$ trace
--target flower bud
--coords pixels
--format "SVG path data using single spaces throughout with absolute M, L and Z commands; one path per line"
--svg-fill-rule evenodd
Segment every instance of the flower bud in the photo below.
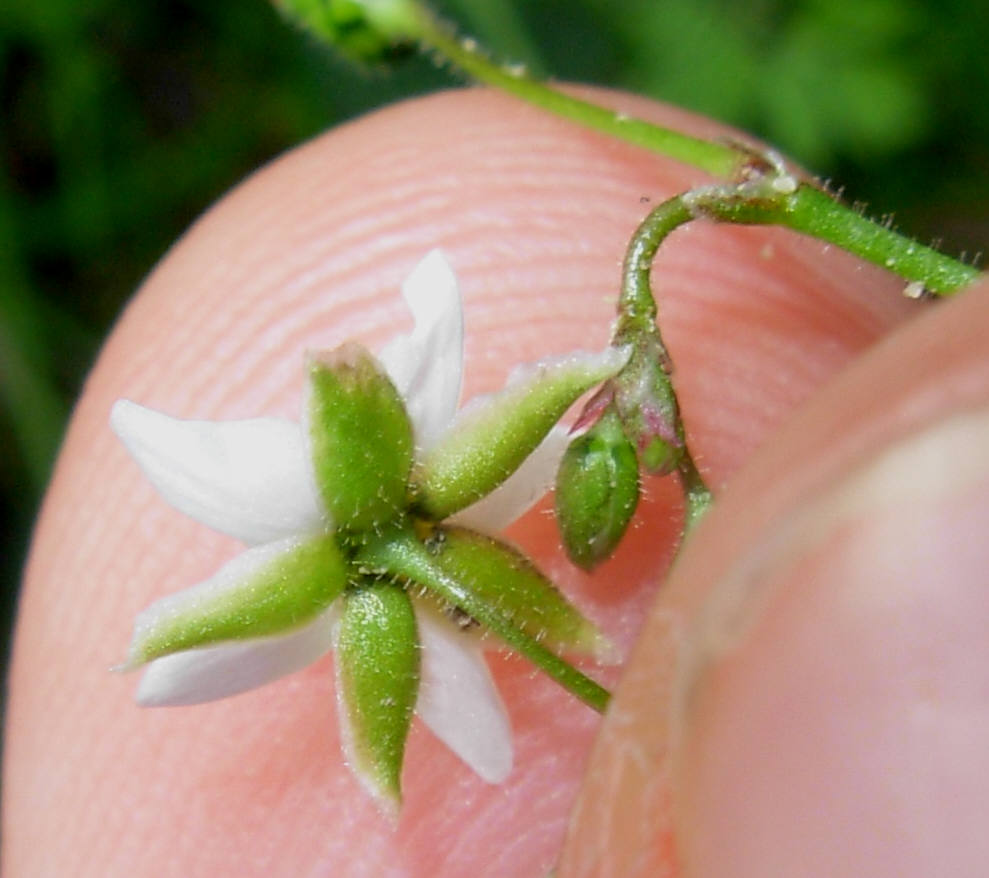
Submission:
M 555 498 L 557 520 L 564 545 L 571 560 L 580 567 L 589 570 L 610 556 L 623 536 L 636 508 L 639 494 L 637 457 L 633 445 L 625 435 L 619 418 L 613 407 L 609 407 L 603 416 L 589 431 L 572 442 L 565 453 L 558 471 Z
M 636 348 L 627 366 L 613 381 L 615 406 L 626 434 L 637 450 L 640 463 L 647 472 L 656 475 L 665 475 L 675 470 L 683 453 L 684 441 L 680 432 L 678 408 L 669 373 L 670 366 L 664 350 L 651 338 Z
M 418 30 L 416 5 L 408 0 L 274 0 L 275 5 L 287 16 L 322 40 L 328 42 L 356 61 L 372 64 L 392 59 L 408 50 L 416 38 Z

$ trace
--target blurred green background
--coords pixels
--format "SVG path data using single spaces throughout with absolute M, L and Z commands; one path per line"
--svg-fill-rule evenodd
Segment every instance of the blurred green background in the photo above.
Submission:
M 30 528 L 74 398 L 102 340 L 128 296 L 168 246 L 204 208 L 260 164 L 309 136 L 382 103 L 457 82 L 428 62 L 415 58 L 391 73 L 359 71 L 292 31 L 263 0 L 166 0 L 154 2 L 40 0 L 0 6 L 0 492 L 3 520 L 0 548 L 0 625 L 8 629 Z M 950 253 L 977 253 L 989 236 L 989 75 L 986 0 L 759 0 L 746 4 L 721 0 L 450 0 L 440 6 L 500 54 L 560 77 L 625 87 L 720 117 L 777 144 L 881 215 L 895 210 L 897 224 L 926 242 L 938 237 Z

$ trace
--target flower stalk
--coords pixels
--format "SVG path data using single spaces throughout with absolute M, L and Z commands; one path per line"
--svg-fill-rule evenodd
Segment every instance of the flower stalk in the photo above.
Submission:
M 165 499 L 190 515 L 248 543 L 250 547 L 201 584 L 161 599 L 139 615 L 123 671 L 147 666 L 137 694 L 141 705 L 192 704 L 236 694 L 297 670 L 335 648 L 341 737 L 348 763 L 385 810 L 394 814 L 400 801 L 405 744 L 414 713 L 485 780 L 497 784 L 511 771 L 512 751 L 509 724 L 474 635 L 447 616 L 451 608 L 519 652 L 593 709 L 604 710 L 609 693 L 562 658 L 562 653 L 606 653 L 608 641 L 522 553 L 490 534 L 522 514 L 544 493 L 564 444 L 555 422 L 580 395 L 621 370 L 628 353 L 611 348 L 596 354 L 576 353 L 523 370 L 499 393 L 476 400 L 457 417 L 463 354 L 462 306 L 455 278 L 440 251 L 433 251 L 413 271 L 402 290 L 416 323 L 412 334 L 394 339 L 376 358 L 355 342 L 308 356 L 302 424 L 267 419 L 224 423 L 182 421 L 123 400 L 114 405 L 110 424 Z
M 739 224 L 778 225 L 838 246 L 874 264 L 894 272 L 910 282 L 920 284 L 927 292 L 940 296 L 954 295 L 973 282 L 979 274 L 978 270 L 919 243 L 854 211 L 823 190 L 807 183 L 802 183 L 791 191 L 777 191 L 766 185 L 755 189 L 745 184 L 734 186 L 713 185 L 692 190 L 680 197 L 692 216 Z
M 652 211 L 634 232 L 626 252 L 613 343 L 630 344 L 634 351 L 628 367 L 613 380 L 618 406 L 630 438 L 635 438 L 647 470 L 659 473 L 674 470 L 678 473 L 685 504 L 685 522 L 688 531 L 703 515 L 714 499 L 691 455 L 687 442 L 679 403 L 673 383 L 673 362 L 663 341 L 658 322 L 658 310 L 652 289 L 652 264 L 660 244 L 676 228 L 693 218 L 688 207 L 679 199 L 670 199 Z

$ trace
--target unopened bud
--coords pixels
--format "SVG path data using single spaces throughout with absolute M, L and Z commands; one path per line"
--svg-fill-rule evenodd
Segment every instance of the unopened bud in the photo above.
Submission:
M 638 467 L 635 449 L 624 433 L 618 415 L 612 407 L 589 431 L 572 442 L 565 453 L 558 470 L 555 496 L 556 514 L 562 540 L 570 559 L 580 567 L 589 570 L 611 555 L 623 536 L 637 507 L 639 492 Z
M 665 475 L 675 470 L 683 453 L 684 441 L 680 432 L 677 402 L 672 386 L 669 371 L 670 367 L 664 351 L 654 341 L 635 350 L 626 368 L 613 380 L 615 405 L 626 434 L 633 443 L 638 453 L 639 460 L 646 472 L 656 475 Z
M 418 6 L 409 0 L 274 0 L 274 4 L 288 17 L 320 39 L 331 44 L 356 61 L 373 64 L 392 59 L 408 51 L 418 36 Z

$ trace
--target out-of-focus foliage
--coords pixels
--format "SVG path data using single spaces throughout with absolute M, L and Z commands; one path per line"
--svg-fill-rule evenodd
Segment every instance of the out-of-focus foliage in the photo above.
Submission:
M 10 604 L 26 532 L 61 434 L 62 423 L 101 339 L 140 278 L 198 213 L 252 169 L 306 137 L 373 106 L 457 81 L 420 58 L 391 73 L 356 70 L 287 27 L 266 0 L 165 0 L 153 2 L 37 0 L 0 6 L 0 485 L 5 523 L 0 551 L 0 586 Z M 952 249 L 977 249 L 986 236 L 989 198 L 989 64 L 984 57 L 989 30 L 984 0 L 756 0 L 749 5 L 717 0 L 446 0 L 440 7 L 505 57 L 567 79 L 599 82 L 637 90 L 724 118 L 775 143 L 883 213 L 897 208 L 900 223 L 927 239 L 941 228 Z
M 630 84 L 643 91 L 664 93 L 671 100 L 757 130 L 815 167 L 841 156 L 860 158 L 886 154 L 919 140 L 931 122 L 931 102 L 913 51 L 925 34 L 921 9 L 900 0 L 860 0 L 854 4 L 819 1 L 791 4 L 760 3 L 762 16 L 752 17 L 753 6 L 724 4 L 718 0 L 674 0 L 662 3 L 665 15 L 650 17 L 646 30 L 636 24 L 635 9 L 658 4 L 622 3 L 621 33 L 627 37 L 634 62 Z

